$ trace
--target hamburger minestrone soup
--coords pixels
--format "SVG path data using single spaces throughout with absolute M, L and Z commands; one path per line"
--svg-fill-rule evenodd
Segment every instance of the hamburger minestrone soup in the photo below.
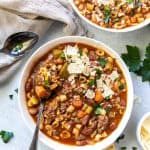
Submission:
M 132 26 L 138 25 L 138 24 L 143 22 L 147 19 L 150 18 L 150 0 L 74 0 L 74 2 L 80 13 L 89 20 L 94 23 L 102 27 L 107 28 L 121 29 Z
M 104 50 L 78 43 L 65 43 L 67 44 L 62 44 L 50 50 L 51 51 L 35 64 L 26 82 L 25 90 L 26 92 L 26 98 L 28 111 L 36 122 L 39 107 L 40 99 L 37 97 L 41 97 L 53 91 L 53 93 L 46 102 L 41 120 L 40 130 L 52 139 L 65 144 L 82 146 L 84 145 L 93 144 L 107 138 L 118 126 L 125 112 L 127 103 L 127 86 L 125 78 L 119 66 L 114 58 L 107 54 Z

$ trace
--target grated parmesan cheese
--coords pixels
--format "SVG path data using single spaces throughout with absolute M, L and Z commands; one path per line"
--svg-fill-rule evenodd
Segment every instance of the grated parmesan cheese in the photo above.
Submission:
M 93 90 L 89 89 L 88 89 L 85 95 L 87 98 L 92 99 L 95 97 L 95 92 Z
M 74 63 L 70 63 L 68 66 L 68 72 L 71 74 L 81 74 L 82 73 L 84 69 L 84 65 L 82 64 Z
M 109 76 L 112 81 L 116 80 L 119 76 L 118 72 L 115 70 L 109 75 L 111 76 Z

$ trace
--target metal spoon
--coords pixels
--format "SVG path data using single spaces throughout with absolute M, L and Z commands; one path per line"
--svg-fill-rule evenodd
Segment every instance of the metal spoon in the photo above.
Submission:
M 33 137 L 32 142 L 31 142 L 29 150 L 37 150 L 38 137 L 40 122 L 41 122 L 41 118 L 44 108 L 44 106 L 47 100 L 51 97 L 57 92 L 60 91 L 61 87 L 59 84 L 59 86 L 57 85 L 53 90 L 49 91 L 49 93 L 48 97 L 43 98 L 41 97 L 42 98 L 38 97 L 41 99 L 40 103 L 39 112 L 37 117 L 37 121 L 36 126 Z M 64 78 L 64 79 L 68 78 L 69 74 L 68 75 L 67 68 L 68 64 L 66 63 L 65 63 L 59 73 L 60 78 Z
M 30 145 L 29 150 L 37 150 L 38 143 L 37 145 L 38 141 L 39 128 L 40 126 L 41 118 L 44 108 L 45 103 L 47 100 L 47 98 L 42 98 L 40 104 L 38 116 L 37 119 L 38 117 L 37 121 L 36 126 L 33 137 L 32 141 Z
M 49 91 L 49 95 L 45 97 L 39 97 L 41 101 L 40 100 L 39 112 L 38 113 L 36 126 L 32 140 L 31 144 L 30 145 L 29 150 L 37 150 L 38 142 L 38 136 L 40 125 L 41 120 L 41 116 L 42 116 L 45 104 L 48 99 L 53 96 L 56 91 L 57 91 L 59 87 L 57 87 L 51 91 Z
M 2 52 L 18 59 L 22 57 L 29 49 L 33 48 L 33 47 L 37 42 L 39 38 L 40 37 L 36 34 L 32 32 L 19 32 L 14 34 L 13 34 L 7 38 L 2 49 L 0 49 L 0 52 Z

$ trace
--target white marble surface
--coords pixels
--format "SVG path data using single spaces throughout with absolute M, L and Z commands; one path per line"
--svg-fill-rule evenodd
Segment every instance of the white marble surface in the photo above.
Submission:
M 21 73 L 22 69 L 24 66 L 24 64 L 31 54 L 32 53 L 41 45 L 49 40 L 53 39 L 57 37 L 64 36 L 62 29 L 63 25 L 59 23 L 55 23 L 48 31 L 44 38 L 40 41 L 39 42 L 29 55 L 24 59 L 22 64 L 19 69 L 15 72 L 15 75 L 10 78 L 5 84 L 1 85 L 0 86 L 0 129 L 13 131 L 15 136 L 14 137 L 8 144 L 4 144 L 0 139 L 0 150 L 28 150 L 28 147 L 31 141 L 31 137 L 32 137 L 31 133 L 27 127 L 25 125 L 21 117 L 18 106 L 18 102 L 17 95 L 14 91 L 18 86 Z M 124 132 L 126 136 L 125 135 L 125 139 L 121 141 L 120 146 L 127 146 L 128 150 L 132 150 L 132 146 L 138 146 L 135 133 L 137 124 L 142 115 L 147 112 L 150 111 L 150 86 L 147 82 L 143 83 L 139 80 L 137 80 L 137 78 L 133 73 L 132 76 L 134 86 L 135 94 L 141 98 L 141 102 L 139 103 L 134 104 L 134 106 L 132 114 L 129 122 Z M 89 30 L 95 34 L 94 38 L 98 40 L 100 40 L 114 49 L 120 53 L 124 52 L 125 50 L 125 45 L 130 44 L 139 46 L 142 50 L 149 42 L 150 44 L 150 26 L 148 26 L 140 30 L 128 33 L 116 34 L 118 33 L 111 33 L 100 31 L 98 31 L 95 29 L 90 28 Z M 41 143 L 39 145 L 39 150 L 49 150 L 51 149 Z M 11 101 L 8 95 L 10 94 L 14 94 L 14 97 Z M 141 148 L 137 149 L 141 150 Z

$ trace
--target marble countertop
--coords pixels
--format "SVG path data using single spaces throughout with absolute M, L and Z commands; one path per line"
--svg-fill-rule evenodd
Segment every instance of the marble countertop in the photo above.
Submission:
M 46 42 L 57 37 L 65 36 L 62 31 L 63 25 L 60 23 L 54 23 L 52 27 L 50 28 L 46 34 L 39 42 L 26 58 L 24 58 L 23 62 L 19 69 L 15 73 L 6 83 L 0 86 L 0 129 L 14 131 L 14 137 L 8 144 L 4 144 L 0 139 L 0 150 L 28 150 L 29 144 L 30 144 L 32 135 L 29 129 L 25 125 L 21 117 L 18 106 L 18 100 L 17 95 L 14 90 L 18 88 L 19 82 L 20 77 L 24 64 L 31 54 L 40 46 Z M 145 82 L 144 83 L 133 74 L 131 74 L 134 88 L 135 95 L 139 97 L 140 101 L 135 103 L 134 106 L 131 117 L 127 126 L 124 132 L 125 133 L 125 137 L 120 143 L 117 147 L 126 146 L 128 150 L 132 150 L 132 147 L 135 146 L 140 150 L 142 149 L 138 145 L 136 137 L 136 130 L 137 124 L 142 115 L 150 110 L 150 87 L 149 83 Z M 150 41 L 150 26 L 148 26 L 139 30 L 128 33 L 110 33 L 102 31 L 99 31 L 88 26 L 90 32 L 94 33 L 94 38 L 103 42 L 111 47 L 115 50 L 120 54 L 126 50 L 125 45 L 129 44 L 130 45 L 135 45 L 139 47 L 143 50 Z M 39 141 L 39 150 L 50 150 L 50 149 Z M 13 94 L 13 98 L 11 101 L 8 94 Z M 140 54 L 143 54 L 142 50 Z

